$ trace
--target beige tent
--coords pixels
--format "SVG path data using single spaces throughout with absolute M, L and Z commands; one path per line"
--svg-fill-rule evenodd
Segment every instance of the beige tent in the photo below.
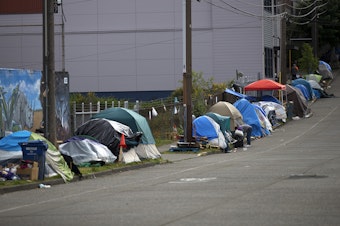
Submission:
M 236 121 L 243 123 L 243 119 L 242 115 L 238 109 L 232 104 L 228 102 L 224 101 L 220 101 L 210 107 L 209 112 L 213 112 L 221 115 L 230 117 L 230 130 L 233 131 L 235 130 Z

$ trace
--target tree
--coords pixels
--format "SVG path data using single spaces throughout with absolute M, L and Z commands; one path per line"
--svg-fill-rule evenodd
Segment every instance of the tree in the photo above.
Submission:
M 314 22 L 316 22 L 316 30 L 317 36 L 316 34 L 318 46 L 317 50 L 318 52 L 318 56 L 324 58 L 323 60 L 330 62 L 331 60 L 331 53 L 335 53 L 335 49 L 340 43 L 340 0 L 317 0 L 319 1 L 311 0 L 300 0 L 294 7 L 294 14 L 289 16 L 289 20 L 287 26 L 287 32 L 288 38 L 304 38 L 313 37 L 313 30 Z
M 314 57 L 312 48 L 309 44 L 305 43 L 304 43 L 301 50 L 302 56 L 298 61 L 300 69 L 300 71 L 305 73 L 310 74 L 315 72 L 318 66 L 318 59 Z
M 210 97 L 221 93 L 226 89 L 227 85 L 226 83 L 217 84 L 212 81 L 214 80 L 212 77 L 207 80 L 206 81 L 203 77 L 203 73 L 201 72 L 198 73 L 193 71 L 192 74 L 192 101 L 193 107 L 192 111 L 195 116 L 200 116 L 206 113 L 207 109 L 206 100 Z M 183 96 L 183 88 L 181 87 L 173 91 L 171 96 L 174 97 L 179 97 Z

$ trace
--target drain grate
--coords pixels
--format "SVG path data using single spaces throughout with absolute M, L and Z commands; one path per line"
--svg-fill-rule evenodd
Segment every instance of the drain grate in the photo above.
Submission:
M 290 179 L 313 179 L 326 178 L 328 177 L 324 175 L 308 174 L 292 174 L 287 178 Z

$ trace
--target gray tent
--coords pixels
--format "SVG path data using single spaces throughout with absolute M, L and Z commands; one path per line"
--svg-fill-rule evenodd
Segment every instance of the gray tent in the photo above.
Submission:
M 293 106 L 293 112 L 294 116 L 304 117 L 308 114 L 310 113 L 310 109 L 308 107 L 308 103 L 306 99 L 302 93 L 299 89 L 287 84 L 286 87 L 287 93 L 287 97 L 288 101 L 292 101 L 294 103 Z

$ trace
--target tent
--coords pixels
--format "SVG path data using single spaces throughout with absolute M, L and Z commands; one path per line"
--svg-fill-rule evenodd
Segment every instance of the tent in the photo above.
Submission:
M 330 65 L 324 61 L 319 61 L 319 65 L 324 65 L 325 66 L 327 70 L 332 71 L 332 69 Z
M 249 84 L 246 86 L 244 88 L 245 91 L 272 91 L 277 90 L 282 91 L 286 89 L 286 86 L 277 82 L 273 80 L 267 79 L 263 79 L 259 80 Z M 282 92 L 278 100 L 282 103 L 283 101 L 283 93 Z
M 322 77 L 321 75 L 315 74 L 310 74 L 306 75 L 306 80 L 309 80 L 307 81 L 312 80 L 313 80 L 319 83 L 321 81 Z
M 223 149 L 227 148 L 227 143 L 223 133 L 222 132 L 218 123 L 215 122 L 211 117 L 204 115 L 193 120 L 193 130 L 192 135 L 195 137 L 207 137 L 209 143 L 213 145 L 219 146 L 222 150 Z
M 74 164 L 79 165 L 85 163 L 93 162 L 112 163 L 118 158 L 108 149 L 108 147 L 94 140 L 86 138 L 78 137 L 72 137 L 62 144 L 59 145 L 59 149 L 62 154 L 69 156 L 72 158 Z
M 222 132 L 223 133 L 227 132 L 225 131 L 230 131 L 230 117 L 228 116 L 223 116 L 217 113 L 211 112 L 209 112 L 204 115 L 206 115 L 213 119 L 213 120 L 219 124 L 220 128 L 220 129 Z
M 305 89 L 306 87 L 308 93 L 307 100 L 310 100 L 314 98 L 315 97 L 314 94 L 313 90 L 310 84 L 307 80 L 300 78 L 298 79 L 296 79 L 292 81 L 292 85 L 296 87 L 297 85 L 301 85 L 305 86 Z
M 46 152 L 46 159 L 45 176 L 50 177 L 58 174 L 62 177 L 65 182 L 73 179 L 73 174 L 61 154 L 55 146 L 50 142 L 42 136 L 36 133 L 24 130 L 22 131 L 18 131 L 8 135 L 0 140 L 0 163 L 3 164 L 10 161 L 14 162 L 16 160 L 21 160 L 23 156 L 22 155 L 22 149 L 19 143 L 23 142 L 27 142 L 33 140 L 40 140 L 45 142 L 48 144 L 48 148 Z M 54 172 L 47 172 L 51 170 Z
M 262 91 L 279 90 L 286 90 L 285 85 L 283 85 L 275 81 L 268 79 L 263 79 L 256 81 L 244 87 L 244 90 L 247 91 Z
M 323 61 L 319 61 L 318 70 L 320 74 L 321 76 L 322 74 L 322 79 L 326 80 L 331 79 L 333 79 L 334 78 L 332 72 L 331 68 L 328 64 Z
M 255 104 L 252 104 L 254 107 L 256 113 L 261 123 L 261 126 L 267 130 L 268 132 L 272 132 L 273 130 L 273 126 L 276 125 L 276 116 L 272 114 L 269 112 L 268 114 L 259 106 Z
M 230 118 L 230 131 L 234 131 L 235 129 L 236 121 L 240 121 L 242 124 L 243 120 L 242 115 L 238 109 L 232 104 L 228 102 L 222 101 L 220 101 L 218 102 L 209 108 L 208 112 L 213 112 L 223 116 L 229 116 Z
M 125 108 L 117 107 L 112 107 L 114 108 L 109 108 L 100 112 L 93 116 L 93 118 L 104 118 L 118 122 L 119 122 L 131 128 L 132 132 L 136 133 L 141 131 L 142 135 L 141 138 L 141 142 L 135 148 L 136 152 L 140 158 L 151 158 L 153 159 L 161 157 L 161 155 L 156 146 L 155 141 L 148 123 L 146 118 L 134 111 Z
M 122 123 L 103 118 L 96 118 L 88 121 L 79 127 L 77 129 L 74 133 L 75 136 L 83 136 L 90 137 L 95 139 L 102 144 L 107 146 L 112 152 L 116 156 L 118 156 L 119 150 L 119 146 L 121 135 L 124 134 L 126 143 L 128 147 L 127 149 L 138 145 L 140 141 L 141 133 L 137 132 L 138 133 L 133 133 L 129 126 L 122 124 Z
M 269 132 L 266 127 L 261 125 L 261 122 L 256 112 L 255 108 L 248 100 L 244 99 L 241 99 L 234 103 L 234 106 L 239 110 L 242 115 L 243 119 L 244 122 L 252 127 L 252 136 L 259 137 L 265 136 L 269 134 Z
M 255 104 L 261 107 L 266 113 L 267 114 L 274 109 L 275 113 L 275 115 L 276 119 L 283 120 L 281 121 L 286 122 L 287 116 L 286 110 L 284 106 L 280 104 L 274 103 L 276 102 L 264 101 L 258 101 L 260 102 L 256 102 L 252 103 Z
M 290 85 L 287 85 L 287 95 L 288 101 L 292 101 L 293 103 L 293 114 L 296 116 L 303 117 L 307 114 L 308 114 L 310 110 L 308 108 L 308 103 L 302 92 L 297 88 Z
M 323 89 L 320 85 L 319 83 L 314 80 L 308 80 L 309 84 L 311 85 L 312 89 L 323 90 Z
M 297 90 L 298 88 L 308 102 L 309 99 L 310 101 L 311 99 L 312 98 L 310 93 L 304 85 L 300 84 L 297 84 L 294 86 Z

